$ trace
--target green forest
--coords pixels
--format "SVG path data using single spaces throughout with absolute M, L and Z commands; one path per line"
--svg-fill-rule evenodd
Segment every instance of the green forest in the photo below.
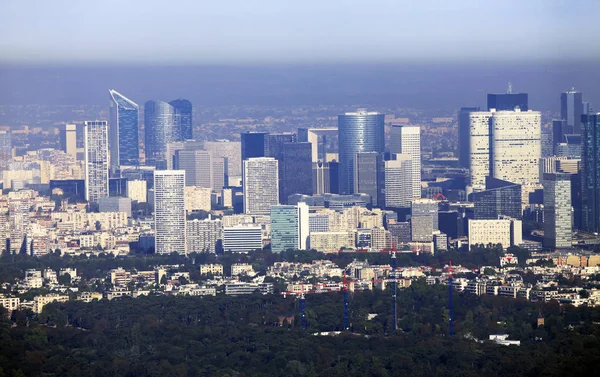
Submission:
M 544 304 L 491 296 L 453 295 L 455 336 L 449 336 L 448 287 L 440 285 L 428 286 L 421 279 L 408 288 L 397 291 L 398 330 L 394 331 L 390 291 L 357 292 L 349 297 L 351 330 L 335 336 L 314 335 L 319 332 L 339 330 L 343 327 L 343 296 L 341 292 L 306 296 L 307 329 L 301 327 L 299 300 L 272 295 L 193 297 L 154 296 L 107 301 L 55 303 L 47 305 L 38 316 L 28 311 L 14 311 L 10 319 L 5 312 L 0 313 L 0 376 L 341 376 L 573 376 L 594 375 L 600 362 L 600 308 L 561 306 L 555 302 Z M 521 346 L 502 346 L 487 341 L 489 334 L 509 333 L 510 339 L 521 340 Z M 544 325 L 536 326 L 539 313 L 544 316 Z

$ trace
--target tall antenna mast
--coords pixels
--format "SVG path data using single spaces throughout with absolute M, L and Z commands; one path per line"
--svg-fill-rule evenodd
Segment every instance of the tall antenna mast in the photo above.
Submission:
M 344 307 L 344 325 L 343 330 L 349 330 L 350 327 L 349 322 L 348 301 L 348 287 L 346 279 L 346 274 L 344 270 L 343 281 L 343 287 Z
M 450 275 L 448 284 L 449 286 L 449 303 L 448 307 L 449 311 L 449 335 L 452 336 L 454 335 L 453 318 L 453 285 L 452 287 L 453 278 L 452 271 L 453 273 L 452 262 L 453 261 L 449 261 L 450 265 L 449 269 Z
M 510 81 L 508 84 L 507 94 L 512 94 L 512 84 Z
M 303 329 L 306 329 L 306 325 L 305 306 L 305 297 L 304 293 L 302 293 L 300 299 L 301 318 L 301 325 Z

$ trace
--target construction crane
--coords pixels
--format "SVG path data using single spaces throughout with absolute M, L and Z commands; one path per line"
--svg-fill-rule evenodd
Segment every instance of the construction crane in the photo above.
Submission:
M 448 270 L 450 274 L 448 282 L 449 290 L 449 303 L 448 307 L 449 311 L 449 335 L 452 336 L 454 335 L 453 316 L 453 285 L 452 287 L 453 278 L 452 274 L 453 270 L 452 265 L 452 261 L 449 261 L 449 270 Z

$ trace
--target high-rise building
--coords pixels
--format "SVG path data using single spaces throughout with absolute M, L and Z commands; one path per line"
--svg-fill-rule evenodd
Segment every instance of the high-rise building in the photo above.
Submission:
M 338 128 L 298 128 L 298 142 L 307 142 L 311 143 L 312 149 L 311 153 L 313 162 L 321 161 L 328 162 L 327 155 L 336 154 L 338 153 Z
M 280 203 L 287 203 L 288 197 L 293 194 L 298 194 L 313 195 L 313 181 L 311 150 L 311 143 L 298 143 L 292 142 L 284 144 L 281 158 L 279 162 L 280 184 L 279 190 L 280 194 L 279 199 Z
M 0 130 L 0 175 L 7 168 L 9 163 L 12 158 L 12 144 L 11 133 L 10 131 Z M 6 183 L 4 183 L 4 184 L 6 188 Z
M 313 194 L 318 195 L 330 192 L 330 174 L 329 163 L 320 161 L 312 163 L 312 171 L 313 177 L 312 181 L 313 185 Z
M 487 94 L 487 105 L 488 111 L 492 109 L 496 109 L 498 111 L 506 111 L 504 110 L 512 111 L 518 108 L 522 111 L 528 111 L 528 93 L 508 93 L 492 94 Z
M 581 190 L 582 210 L 582 225 L 584 229 L 591 232 L 600 233 L 600 113 L 582 115 L 583 131 L 583 140 L 581 161 L 582 163 L 581 180 L 582 184 Z
M 395 160 L 385 161 L 385 207 L 390 208 L 409 208 L 411 205 L 411 200 L 413 196 L 412 185 L 412 158 L 410 155 L 402 154 L 395 154 Z
M 552 120 L 552 135 L 553 155 L 557 155 L 558 145 L 564 142 L 564 138 L 565 132 L 567 128 L 566 120 Z
M 99 212 L 122 212 L 127 213 L 127 217 L 131 217 L 132 213 L 131 199 L 124 197 L 103 197 L 105 198 L 100 198 L 98 202 L 99 206 Z
M 577 91 L 573 87 L 571 90 L 561 93 L 561 118 L 566 121 L 567 128 L 565 134 L 581 134 L 582 129 L 581 128 L 582 122 L 583 108 L 582 93 Z
M 134 102 L 114 90 L 110 90 L 110 109 L 109 140 L 111 167 L 111 171 L 114 176 L 118 176 L 119 172 L 119 166 L 123 165 L 136 166 L 140 165 L 139 150 L 138 117 L 139 111 L 139 106 Z
M 191 186 L 185 186 L 185 209 L 187 213 L 191 213 L 197 211 L 204 211 L 209 212 L 212 208 L 212 191 L 210 188 L 206 188 Z
M 214 220 L 209 218 L 202 220 L 196 219 L 188 221 L 186 225 L 187 243 L 187 253 L 215 253 L 221 245 L 223 238 L 223 227 L 220 219 L 216 219 Z
M 360 109 L 356 112 L 349 112 L 338 116 L 339 152 L 339 192 L 343 194 L 352 194 L 355 187 L 354 180 L 354 163 L 356 153 L 365 152 L 374 152 L 383 153 L 385 148 L 384 129 L 384 125 L 385 115 L 375 112 L 368 112 L 364 109 Z
M 474 211 L 474 219 L 497 219 L 502 216 L 518 219 L 522 219 L 522 193 L 521 185 L 497 179 L 490 177 L 486 177 L 486 190 L 473 193 Z
M 470 251 L 473 246 L 480 245 L 484 246 L 501 244 L 504 249 L 507 249 L 508 247 L 518 245 L 522 243 L 522 220 L 505 219 L 485 220 L 477 220 L 469 219 L 468 224 L 468 229 L 469 239 L 468 243 Z
M 480 191 L 485 189 L 485 178 L 490 175 L 490 119 L 493 114 L 492 112 L 480 111 L 477 112 L 473 111 L 468 113 L 469 123 L 469 148 L 468 152 L 469 156 L 469 177 L 468 181 L 474 192 Z
M 516 111 L 500 111 L 493 114 L 490 127 L 492 133 L 490 151 L 490 175 L 498 179 L 523 185 L 525 195 L 531 191 L 531 187 L 540 183 L 539 170 L 539 160 L 541 156 L 541 116 L 540 112 L 530 110 L 526 112 Z
M 145 146 L 146 164 L 153 166 L 159 169 L 164 169 L 168 167 L 167 154 L 167 144 L 181 140 L 180 131 L 177 121 L 174 106 L 162 101 L 147 101 L 144 107 L 145 131 Z
M 61 150 L 67 154 L 71 155 L 76 161 L 77 157 L 77 126 L 74 124 L 65 124 L 64 128 L 60 130 L 60 146 Z
M 570 248 L 572 245 L 572 220 L 571 185 L 571 178 L 570 174 L 560 173 L 545 173 L 543 176 L 544 198 L 544 246 L 551 248 Z
M 309 231 L 309 207 L 304 203 L 298 203 L 298 205 L 276 205 L 271 207 L 270 215 L 271 221 L 271 250 L 275 253 L 280 253 L 289 249 L 293 249 L 306 250 L 308 245 Z
M 167 169 L 171 170 L 175 169 L 176 162 L 175 159 L 177 151 L 182 150 L 203 150 L 204 141 L 188 140 L 183 141 L 179 141 L 171 142 L 167 144 L 166 149 Z
M 278 200 L 279 196 L 278 161 L 270 157 L 261 157 L 257 158 L 253 158 L 243 161 L 244 168 L 243 171 L 243 201 L 244 213 L 256 215 L 266 215 L 270 214 L 270 206 L 279 204 Z
M 139 203 L 145 203 L 147 200 L 147 182 L 144 180 L 128 180 L 126 184 L 127 192 L 127 197 L 133 201 L 137 201 Z
M 294 143 L 298 140 L 296 134 L 289 132 L 280 133 L 268 134 L 267 139 L 268 139 L 267 146 L 265 153 L 265 157 L 272 157 L 278 160 L 282 159 L 284 151 L 288 143 Z
M 422 198 L 424 199 L 413 199 L 411 206 L 411 219 L 416 217 L 425 216 L 431 216 L 433 220 L 433 230 L 439 230 L 439 214 L 438 216 L 439 208 L 439 203 L 437 200 Z
M 242 161 L 252 158 L 263 157 L 267 156 L 269 149 L 269 134 L 265 132 L 246 132 L 241 134 L 241 157 Z
M 227 167 L 226 176 L 241 177 L 242 173 L 241 172 L 241 143 L 227 140 L 218 140 L 216 141 L 205 141 L 204 144 L 203 149 L 212 153 L 213 156 L 218 157 L 222 157 L 227 159 Z
M 112 197 L 126 197 L 127 193 L 127 179 L 122 177 L 120 178 L 109 178 L 109 196 Z
M 371 206 L 383 207 L 385 198 L 384 190 L 385 188 L 385 175 L 383 154 L 376 152 L 360 152 L 355 154 L 354 167 L 354 193 L 361 193 L 368 194 L 371 198 Z
M 459 163 L 460 167 L 467 168 L 467 170 L 470 166 L 470 155 L 471 127 L 471 123 L 469 114 L 472 112 L 476 112 L 480 111 L 480 107 L 462 107 L 459 112 L 458 119 L 459 134 L 458 147 L 458 153 Z
M 175 154 L 175 169 L 184 170 L 186 173 L 186 186 L 193 186 L 207 188 L 212 188 L 213 184 L 213 180 L 212 157 L 210 152 L 199 150 L 178 150 Z
M 400 125 L 392 125 L 390 133 L 390 154 L 405 154 L 411 156 L 412 160 L 412 194 L 414 198 L 421 198 L 421 171 L 420 128 L 419 126 Z
M 108 121 L 85 121 L 84 126 L 85 154 L 85 176 L 86 198 L 87 202 L 96 203 L 101 198 L 109 196 L 109 161 L 108 138 Z
M 161 254 L 177 253 L 182 254 L 186 254 L 186 224 L 185 201 L 185 171 L 181 170 L 160 170 L 154 172 L 154 209 L 155 231 L 155 252 Z
M 339 194 L 340 192 L 340 186 L 339 182 L 340 176 L 340 171 L 339 169 L 340 165 L 338 161 L 331 161 L 327 164 L 329 164 L 330 190 L 329 192 L 333 194 Z
M 170 102 L 169 103 L 175 110 L 176 121 L 179 129 L 179 135 L 182 140 L 193 140 L 192 110 L 192 105 L 190 101 L 185 99 L 178 99 Z

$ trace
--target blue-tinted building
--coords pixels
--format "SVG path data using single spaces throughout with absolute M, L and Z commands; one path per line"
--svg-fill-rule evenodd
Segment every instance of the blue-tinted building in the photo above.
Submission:
M 156 101 L 152 100 L 145 103 L 144 109 L 145 131 L 145 144 L 146 164 L 153 166 L 159 169 L 167 169 L 166 145 L 169 143 L 181 140 L 180 130 L 177 121 L 174 107 L 168 103 L 161 101 Z
M 250 158 L 265 157 L 267 156 L 269 145 L 269 134 L 265 132 L 246 132 L 241 134 L 241 154 L 242 162 Z
M 49 180 L 49 189 L 51 193 L 56 189 L 62 190 L 63 196 L 71 198 L 81 202 L 85 201 L 86 190 L 85 187 L 85 180 Z
M 519 107 L 521 111 L 528 111 L 528 93 L 501 93 L 499 94 L 487 94 L 487 103 L 488 111 L 491 109 L 496 109 L 497 111 L 501 111 L 505 110 L 512 111 L 517 107 Z
M 581 119 L 583 127 L 582 128 L 582 181 L 582 193 L 581 197 L 582 203 L 582 224 L 585 231 L 600 233 L 600 113 L 595 114 L 583 115 Z
M 338 116 L 339 148 L 339 191 L 343 194 L 349 194 L 354 193 L 354 163 L 356 153 L 365 152 L 374 152 L 383 153 L 385 148 L 384 123 L 385 115 L 375 112 L 368 112 L 364 109 L 360 109 L 356 112 L 349 112 Z
M 111 164 L 111 173 L 116 174 L 120 165 L 137 166 L 140 164 L 139 151 L 139 143 L 138 122 L 139 106 L 134 102 L 114 90 L 110 90 L 110 113 L 109 136 L 109 145 Z
M 522 189 L 521 185 L 493 178 L 488 176 L 486 179 L 486 190 L 473 193 L 474 211 L 474 220 L 490 219 L 489 220 L 497 219 L 501 216 L 507 216 L 516 219 L 522 219 L 522 208 L 521 204 L 522 198 Z
M 180 131 L 181 139 L 186 140 L 193 140 L 192 110 L 192 104 L 189 100 L 183 99 L 172 100 L 169 104 L 175 109 L 176 118 Z
M 313 195 L 312 150 L 311 143 L 291 143 L 284 143 L 282 153 L 281 159 L 279 163 L 280 176 L 280 183 L 279 187 L 280 193 L 280 203 L 286 203 L 289 196 L 293 194 L 298 194 Z
M 275 253 L 280 253 L 289 249 L 307 249 L 307 243 L 309 235 L 309 211 L 308 206 L 304 203 L 298 203 L 298 205 L 278 205 L 272 206 L 270 211 L 271 225 L 271 250 Z
M 110 178 L 109 181 L 109 197 L 123 197 L 127 196 L 127 179 L 123 177 L 121 178 Z

